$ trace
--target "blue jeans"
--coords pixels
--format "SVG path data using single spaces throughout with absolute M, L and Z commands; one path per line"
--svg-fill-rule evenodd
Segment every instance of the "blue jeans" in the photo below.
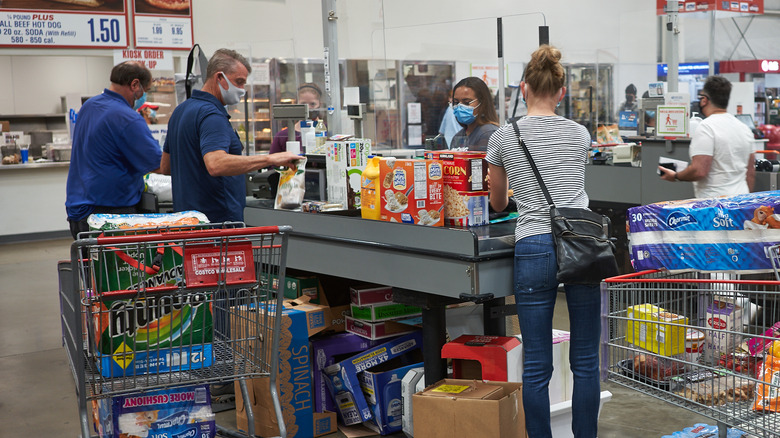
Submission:
M 552 357 L 552 323 L 558 284 L 556 279 L 557 263 L 552 234 L 529 236 L 516 243 L 514 261 L 514 292 L 524 351 L 523 399 L 527 432 L 530 438 L 551 438 L 550 417 L 550 404 L 548 386 L 553 372 Z M 600 293 L 599 286 L 565 285 L 571 336 L 569 356 L 574 379 L 572 406 L 572 428 L 575 438 L 595 438 L 597 433 L 600 392 L 599 369 L 600 315 Z

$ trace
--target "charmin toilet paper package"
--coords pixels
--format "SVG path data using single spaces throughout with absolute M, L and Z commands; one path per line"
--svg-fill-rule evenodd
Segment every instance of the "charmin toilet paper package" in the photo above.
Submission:
M 195 385 L 133 394 L 98 400 L 95 428 L 101 437 L 122 438 L 180 437 L 213 438 L 216 434 L 215 416 L 212 411 L 209 390 L 209 385 Z
M 669 270 L 692 269 L 707 271 L 735 270 L 744 271 L 772 270 L 772 265 L 767 248 L 780 243 L 780 190 L 725 197 L 661 202 L 628 209 L 627 219 L 630 235 L 632 262 L 636 270 L 665 268 Z

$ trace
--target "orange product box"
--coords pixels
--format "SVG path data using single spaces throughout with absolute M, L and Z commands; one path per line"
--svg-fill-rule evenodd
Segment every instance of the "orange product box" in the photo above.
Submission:
M 436 159 L 441 160 L 443 168 L 443 178 L 445 186 L 448 186 L 457 191 L 482 191 L 487 190 L 487 182 L 486 184 L 488 164 L 485 160 L 486 153 L 477 151 L 426 151 L 424 156 L 428 159 Z
M 443 226 L 444 222 L 443 205 L 443 180 L 442 163 L 437 160 L 415 159 L 396 159 L 391 157 L 380 160 L 379 186 L 378 190 L 380 202 L 380 220 L 431 226 Z

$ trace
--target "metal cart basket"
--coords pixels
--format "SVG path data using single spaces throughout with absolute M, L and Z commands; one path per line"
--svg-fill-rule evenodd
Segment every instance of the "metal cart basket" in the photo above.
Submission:
M 287 237 L 290 226 L 246 227 L 242 224 L 211 224 L 181 228 L 162 228 L 95 233 L 73 242 L 70 261 L 59 262 L 60 298 L 63 339 L 75 380 L 83 438 L 90 437 L 88 401 L 94 404 L 101 399 L 187 385 L 238 382 L 245 402 L 249 436 L 254 436 L 254 420 L 245 379 L 268 377 L 280 437 L 287 435 L 276 383 L 279 360 L 279 337 L 283 294 L 276 279 L 285 277 Z
M 696 271 L 645 271 L 607 279 L 602 284 L 602 380 L 609 380 L 711 418 L 718 423 L 720 437 L 726 437 L 726 427 L 733 427 L 757 437 L 780 437 L 780 357 L 772 356 L 772 344 L 780 355 L 780 287 L 773 274 L 711 273 Z

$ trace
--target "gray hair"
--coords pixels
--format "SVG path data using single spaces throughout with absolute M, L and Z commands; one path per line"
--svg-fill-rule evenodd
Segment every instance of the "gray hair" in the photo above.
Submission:
M 206 74 L 207 78 L 211 78 L 219 72 L 232 73 L 237 62 L 241 63 L 250 74 L 252 70 L 251 65 L 245 57 L 236 51 L 229 49 L 223 48 L 217 50 L 209 60 Z

